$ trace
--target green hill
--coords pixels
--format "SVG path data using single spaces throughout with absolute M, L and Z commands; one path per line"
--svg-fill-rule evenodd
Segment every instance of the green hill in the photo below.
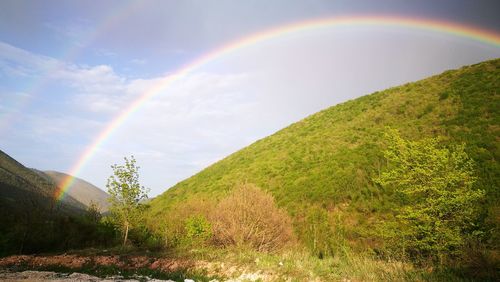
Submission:
M 98 206 L 102 212 L 106 212 L 109 207 L 109 202 L 106 200 L 110 197 L 108 194 L 99 188 L 88 182 L 82 179 L 75 177 L 74 181 L 70 189 L 68 189 L 66 197 L 71 197 L 83 204 L 88 208 L 92 202 L 98 205 Z M 68 176 L 67 174 L 55 171 L 46 171 L 43 173 L 47 175 L 59 186 Z
M 84 200 L 96 196 L 101 196 L 96 198 L 96 202 L 107 194 L 100 190 L 101 194 L 96 193 L 81 180 L 76 182 L 78 192 L 65 196 L 63 201 L 56 201 L 55 195 L 58 188 L 56 181 L 58 175 L 52 172 L 48 174 L 38 170 L 27 168 L 5 153 L 0 150 L 0 256 L 13 253 L 30 253 L 44 251 L 51 251 L 79 247 L 91 246 L 106 240 L 101 237 L 110 235 L 99 230 L 97 224 L 86 218 L 88 205 Z
M 500 118 L 500 60 L 498 59 L 450 71 L 419 81 L 388 89 L 342 103 L 312 115 L 231 155 L 172 187 L 151 201 L 150 213 L 155 217 L 165 213 L 172 206 L 194 198 L 221 198 L 240 182 L 250 182 L 272 193 L 279 205 L 287 210 L 294 220 L 299 236 L 307 230 L 301 230 L 300 223 L 309 210 L 314 207 L 327 211 L 338 218 L 348 241 L 370 243 L 370 230 L 382 219 L 390 217 L 393 204 L 393 194 L 382 189 L 372 181 L 386 166 L 382 152 L 385 148 L 383 134 L 387 127 L 398 129 L 405 138 L 415 140 L 427 137 L 441 136 L 447 144 L 465 143 L 467 153 L 476 161 L 477 186 L 486 191 L 489 212 L 488 219 L 498 225 L 500 190 L 499 142 Z
M 81 213 L 86 210 L 86 206 L 72 197 L 66 197 L 63 202 L 59 203 L 55 201 L 54 196 L 58 188 L 55 182 L 43 172 L 33 169 L 27 168 L 5 153 L 0 150 L 0 198 L 1 210 L 10 213 L 18 210 L 23 213 L 26 210 L 33 210 L 37 209 L 54 212 L 59 212 L 73 214 Z

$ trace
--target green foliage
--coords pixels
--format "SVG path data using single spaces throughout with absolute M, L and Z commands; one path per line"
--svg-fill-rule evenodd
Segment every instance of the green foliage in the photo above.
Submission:
M 440 146 L 437 138 L 427 138 L 417 141 L 411 141 L 403 139 L 396 130 L 389 130 L 386 135 L 388 147 L 384 154 L 389 163 L 389 169 L 381 174 L 376 181 L 386 188 L 392 188 L 402 195 L 403 206 L 398 209 L 398 218 L 401 222 L 400 231 L 394 234 L 401 240 L 407 253 L 424 257 L 432 257 L 436 254 L 442 264 L 444 258 L 461 254 L 467 242 L 473 239 L 479 239 L 482 232 L 478 228 L 480 209 L 480 201 L 484 196 L 484 191 L 472 188 L 475 182 L 473 161 L 467 156 L 464 145 L 452 146 L 448 148 Z
M 165 248 L 181 248 L 200 247 L 204 242 L 197 241 L 187 236 L 187 226 L 186 222 L 191 220 L 193 225 L 200 224 L 200 230 L 203 225 L 200 222 L 207 218 L 214 208 L 215 202 L 199 198 L 193 197 L 170 209 L 165 213 L 160 216 L 155 217 L 151 217 L 149 213 L 145 214 L 144 221 L 148 227 L 155 235 L 155 237 L 161 238 L 162 244 Z M 196 234 L 196 231 L 191 234 Z
M 383 238 L 374 236 L 373 232 L 381 223 L 395 224 L 396 231 L 399 223 L 392 220 L 403 199 L 401 194 L 388 187 L 381 189 L 373 180 L 384 171 L 386 163 L 383 153 L 385 147 L 383 135 L 386 126 L 399 130 L 404 137 L 414 140 L 442 136 L 440 142 L 444 145 L 466 143 L 464 150 L 475 163 L 476 185 L 485 191 L 485 209 L 483 230 L 485 239 L 480 242 L 487 249 L 499 250 L 500 219 L 499 215 L 500 197 L 500 174 L 498 141 L 500 118 L 500 61 L 499 59 L 451 71 L 419 81 L 381 91 L 340 104 L 316 113 L 246 147 L 203 170 L 199 173 L 179 183 L 151 201 L 151 208 L 148 212 L 152 218 L 171 218 L 173 209 L 194 198 L 220 199 L 232 191 L 238 183 L 248 181 L 271 193 L 279 207 L 286 209 L 293 221 L 296 232 L 303 245 L 310 245 L 311 240 L 306 235 L 305 218 L 316 208 L 324 209 L 328 213 L 330 229 L 335 233 L 339 230 L 343 239 L 353 250 L 368 251 L 372 249 L 378 252 L 395 244 Z M 336 222 L 334 214 L 343 215 Z M 338 230 L 334 225 L 343 226 Z
M 151 251 L 158 251 L 164 247 L 163 242 L 163 238 L 154 232 L 144 224 L 141 222 L 135 222 L 134 227 L 130 231 L 129 237 L 129 241 L 133 244 L 134 247 Z
M 60 201 L 54 197 L 59 189 L 54 181 L 48 174 L 32 169 L 27 168 L 0 150 L 0 256 L 11 254 L 24 254 L 55 251 L 65 251 L 71 249 L 91 247 L 108 247 L 114 243 L 115 234 L 112 226 L 102 221 L 99 208 L 92 204 L 86 212 L 86 206 L 67 193 Z
M 313 206 L 301 211 L 300 219 L 296 224 L 296 232 L 303 243 L 311 252 L 315 256 L 321 259 L 328 257 L 344 257 L 349 248 L 346 242 L 346 235 L 341 213 L 339 211 L 335 212 L 331 212 L 324 208 L 317 206 Z
M 113 226 L 101 220 L 96 222 L 85 215 L 78 216 L 74 215 L 70 216 L 66 215 L 48 214 L 45 210 L 35 209 L 30 211 L 32 214 L 29 218 L 16 214 L 11 213 L 7 215 L 0 213 L 0 217 L 3 218 L 0 223 L 2 227 L 0 231 L 0 256 L 12 254 L 26 253 L 26 254 L 43 252 L 64 251 L 75 249 L 93 247 L 109 247 L 115 244 L 115 234 Z M 5 229 L 3 226 L 9 226 Z
M 91 201 L 87 210 L 86 215 L 85 215 L 88 221 L 96 223 L 100 222 L 102 218 L 101 209 L 97 203 L 93 201 Z
M 211 223 L 207 220 L 205 216 L 201 215 L 195 215 L 188 218 L 185 223 L 186 237 L 192 245 L 202 245 L 206 243 L 212 236 L 212 227 Z
M 329 224 L 328 215 L 327 211 L 323 209 L 317 208 L 312 208 L 306 218 L 307 230 L 307 244 L 313 253 L 320 258 L 323 258 L 328 255 L 334 255 L 334 250 L 332 249 L 333 241 L 332 243 L 333 238 L 331 228 Z
M 139 168 L 136 164 L 135 158 L 133 156 L 129 159 L 125 157 L 125 165 L 112 165 L 113 173 L 109 178 L 106 186 L 110 195 L 109 201 L 111 205 L 110 208 L 110 212 L 123 234 L 123 245 L 125 245 L 127 241 L 129 229 L 133 226 L 134 221 L 137 221 L 141 211 L 141 201 L 147 198 L 147 190 L 139 182 L 139 176 L 138 172 Z

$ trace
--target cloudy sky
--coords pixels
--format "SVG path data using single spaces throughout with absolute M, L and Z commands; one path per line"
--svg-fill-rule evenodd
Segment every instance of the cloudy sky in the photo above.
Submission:
M 458 0 L 422 1 L 333 1 L 223 1 L 29 1 L 5 0 L 0 2 L 0 149 L 27 166 L 43 170 L 70 172 L 102 188 L 111 172 L 110 164 L 121 163 L 124 156 L 134 155 L 141 167 L 141 182 L 151 190 L 150 196 L 154 196 L 212 163 L 243 147 L 315 112 L 344 101 L 403 83 L 417 80 L 448 69 L 500 57 L 500 47 L 467 37 L 395 25 L 349 25 L 307 29 L 272 38 L 237 49 L 199 66 L 159 91 L 139 107 L 103 140 L 78 170 L 72 171 L 84 153 L 115 118 L 144 93 L 183 67 L 231 42 L 265 30 L 313 19 L 368 15 L 410 17 L 448 21 L 500 33 L 499 1 L 462 1 Z

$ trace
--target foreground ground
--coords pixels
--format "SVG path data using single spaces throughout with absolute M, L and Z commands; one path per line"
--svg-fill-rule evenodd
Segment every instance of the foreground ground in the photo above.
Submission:
M 94 255 L 63 254 L 59 255 L 21 255 L 5 257 L 0 259 L 0 280 L 23 281 L 42 281 L 46 280 L 57 281 L 173 281 L 228 281 L 245 281 L 272 280 L 265 274 L 259 271 L 251 272 L 246 268 L 228 264 L 198 260 L 194 260 L 178 258 L 165 258 L 140 255 Z
M 35 282 L 42 281 L 105 281 L 125 281 L 129 282 L 142 281 L 174 281 L 172 280 L 161 280 L 151 279 L 147 277 L 143 276 L 138 276 L 133 279 L 127 279 L 117 276 L 106 278 L 102 278 L 86 274 L 78 273 L 61 273 L 46 271 L 32 271 L 12 272 L 0 272 L 0 280 L 5 281 L 31 281 Z
M 34 255 L 18 255 L 0 258 L 0 280 L 17 281 L 171 281 L 338 281 L 346 282 L 365 281 L 497 281 L 498 276 L 494 267 L 491 273 L 482 277 L 448 269 L 423 268 L 396 261 L 391 262 L 350 254 L 329 258 L 319 259 L 302 252 L 296 251 L 277 254 L 266 254 L 249 251 L 233 250 L 217 250 L 210 249 L 195 251 L 183 256 L 170 253 L 128 252 L 118 252 L 98 250 L 89 250 L 60 254 Z

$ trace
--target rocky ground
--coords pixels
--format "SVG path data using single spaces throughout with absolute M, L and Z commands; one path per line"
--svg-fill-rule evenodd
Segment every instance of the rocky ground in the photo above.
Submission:
M 175 273 L 175 280 L 184 282 L 199 280 L 195 278 L 189 278 L 190 273 L 202 273 L 206 277 L 219 277 L 211 281 L 244 281 L 269 280 L 269 276 L 260 272 L 256 272 L 222 263 L 202 261 L 193 261 L 184 259 L 160 258 L 141 256 L 98 255 L 90 256 L 85 256 L 69 254 L 47 256 L 31 255 L 20 255 L 0 258 L 0 280 L 13 281 L 174 281 L 169 279 L 163 280 L 151 278 L 157 276 L 168 276 Z M 80 272 L 92 273 L 93 275 L 85 274 Z
M 116 276 L 112 277 L 102 278 L 86 274 L 78 273 L 59 273 L 47 271 L 24 271 L 20 272 L 0 272 L 0 280 L 5 281 L 35 281 L 33 282 L 42 281 L 115 281 L 125 281 L 129 282 L 142 281 L 174 281 L 172 280 L 164 280 L 152 279 L 148 277 L 142 276 L 138 276 L 133 279 L 125 279 L 122 277 Z

